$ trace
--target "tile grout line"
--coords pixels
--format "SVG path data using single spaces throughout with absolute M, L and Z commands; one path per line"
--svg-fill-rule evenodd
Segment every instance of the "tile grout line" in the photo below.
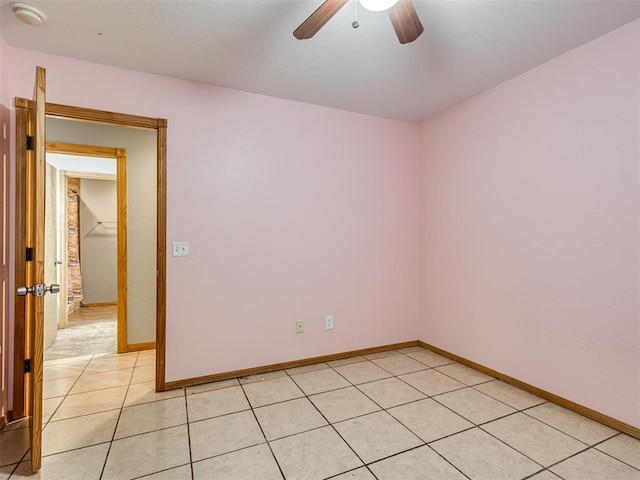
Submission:
M 541 467 L 545 471 L 547 467 L 523 452 L 514 446 L 509 444 L 504 440 L 501 439 L 485 429 L 481 428 L 481 425 L 477 425 L 478 429 L 487 434 L 501 443 L 505 445 Z M 515 413 L 493 420 L 489 422 L 485 422 L 482 426 L 492 422 L 509 416 L 514 415 L 521 412 L 515 412 Z M 565 460 L 570 457 L 568 457 L 556 462 L 556 464 L 561 462 Z M 581 450 L 579 453 L 585 450 Z M 584 445 L 588 448 L 586 444 Z
M 467 478 L 470 478 L 466 475 L 448 460 L 441 455 L 431 447 L 418 435 L 411 429 L 394 416 L 385 408 L 381 405 L 359 388 L 359 385 L 363 385 L 385 380 L 391 378 L 395 378 L 401 381 L 407 385 L 411 388 L 417 391 L 422 394 L 426 395 L 425 393 L 410 385 L 399 378 L 399 376 L 392 373 L 382 367 L 371 360 L 364 358 L 368 361 L 372 363 L 378 367 L 384 370 L 393 376 L 375 380 L 373 380 L 370 382 L 364 382 L 359 384 L 355 384 L 342 375 L 332 367 L 328 366 L 334 370 L 334 371 L 348 382 L 350 383 L 350 387 L 343 387 L 346 388 L 354 388 L 370 400 L 377 406 L 383 411 L 405 428 L 420 440 L 423 444 L 411 448 L 377 460 L 373 461 L 368 464 L 363 462 L 368 471 L 376 478 L 377 477 L 370 468 L 370 465 L 383 461 L 408 452 L 414 450 L 424 447 L 427 447 L 437 455 L 442 458 L 448 463 L 457 471 Z M 428 394 L 425 399 L 420 399 L 409 402 L 391 407 L 389 408 L 394 408 L 399 406 L 408 405 L 412 403 L 416 403 L 429 398 Z M 372 414 L 378 412 L 372 412 L 343 420 L 341 421 L 346 421 Z M 426 366 L 427 368 L 417 371 L 417 372 L 426 370 L 433 369 L 433 367 Z M 346 444 L 350 446 L 346 440 L 337 432 Z M 415 359 L 408 357 L 420 363 L 422 363 Z M 319 395 L 327 392 L 322 392 L 317 394 Z M 309 401 L 313 404 L 313 402 L 310 398 Z M 315 408 L 319 410 L 317 406 L 316 407 L 314 403 Z M 332 427 L 333 423 L 329 422 Z M 401 351 L 400 354 L 404 355 Z M 416 373 L 414 372 L 407 372 L 410 373 Z M 394 354 L 389 356 L 395 356 Z M 382 358 L 388 358 L 387 356 Z M 319 413 L 322 415 L 322 412 Z M 325 418 L 325 420 L 329 420 Z
M 540 399 L 540 403 L 519 409 L 519 408 L 491 395 L 476 388 L 479 385 L 485 385 L 489 383 L 496 382 L 501 382 L 506 385 L 509 385 L 496 378 L 491 381 L 473 385 L 469 387 L 472 388 L 480 393 L 481 393 L 520 412 L 526 409 L 533 408 L 548 402 L 548 401 L 534 395 L 530 394 L 535 397 Z M 512 388 L 517 388 L 516 386 Z
M 473 424 L 475 426 L 450 435 L 448 437 L 470 430 L 474 428 L 478 428 L 508 447 L 519 453 L 528 459 L 541 466 L 541 470 L 527 477 L 529 478 L 551 468 L 551 467 L 563 462 L 590 449 L 595 449 L 595 446 L 617 436 L 620 432 L 593 445 L 590 445 L 581 440 L 576 438 L 569 434 L 530 415 L 526 414 L 525 410 L 532 409 L 549 402 L 543 400 L 541 403 L 523 409 L 519 409 L 505 402 L 475 388 L 476 386 L 488 383 L 494 381 L 501 381 L 497 378 L 491 377 L 491 380 L 471 385 L 465 384 L 466 388 L 470 388 L 515 410 L 514 412 L 489 420 L 489 421 L 477 424 L 438 401 L 435 397 L 445 395 L 454 391 L 460 391 L 465 388 L 458 389 L 432 396 L 427 396 L 439 404 Z M 562 434 L 566 435 L 575 440 L 585 445 L 585 448 L 546 467 L 527 455 L 505 441 L 497 437 L 490 432 L 481 427 L 510 416 L 516 415 L 518 413 L 522 413 L 535 420 L 537 420 Z M 438 372 L 464 384 L 464 382 L 433 367 Z M 615 457 L 609 455 L 610 457 L 627 465 L 627 463 Z M 428 443 L 433 443 L 447 437 L 443 437 Z M 629 467 L 636 468 L 630 465 Z
M 54 410 L 45 424 L 43 425 L 42 429 L 43 433 L 45 428 L 50 422 L 55 422 L 53 418 L 64 402 L 71 394 L 70 393 L 85 372 L 88 366 L 94 358 L 93 354 L 76 379 L 67 391 L 62 400 Z M 43 384 L 44 382 L 44 373 L 43 371 Z M 49 397 L 52 398 L 60 398 L 58 397 Z M 69 378 L 67 377 L 60 377 L 63 378 Z M 56 378 L 52 380 L 57 380 Z M 45 400 L 43 397 L 43 401 Z
M 449 410 L 453 413 L 463 418 L 474 426 L 460 431 L 447 436 L 432 441 L 427 444 L 430 444 L 461 433 L 475 429 L 478 429 L 492 437 L 509 448 L 524 456 L 526 458 L 539 465 L 544 470 L 548 469 L 546 467 L 527 455 L 505 441 L 497 437 L 490 432 L 481 427 L 488 424 L 523 412 L 519 410 L 517 410 L 506 415 L 500 416 L 482 423 L 477 424 L 464 416 L 438 401 L 435 397 L 429 397 L 440 405 Z M 556 464 L 561 462 L 573 456 L 586 450 L 586 448 L 575 454 L 556 462 Z M 446 392 L 435 396 L 444 395 L 451 392 Z M 589 446 L 583 442 L 579 442 L 584 444 L 588 448 Z M 459 389 L 454 391 L 459 391 L 463 389 Z M 469 389 L 473 387 L 465 387 Z M 565 433 L 563 432 L 557 430 L 561 433 Z M 541 472 L 539 470 L 536 474 Z
M 121 405 L 112 436 L 107 452 L 99 478 L 102 479 L 105 473 L 107 464 L 115 438 L 122 415 L 125 401 L 131 385 L 131 381 L 133 377 L 133 371 L 131 377 L 129 380 L 125 394 L 122 400 L 122 405 Z M 139 354 L 138 352 L 136 355 L 136 363 Z
M 617 437 L 624 435 L 623 433 L 618 431 L 616 435 L 613 435 L 613 436 L 600 441 L 590 447 L 604 454 L 627 465 L 632 468 L 636 470 L 640 471 L 640 468 L 630 464 L 623 460 L 616 457 L 615 457 L 607 452 L 604 451 L 597 448 L 595 448 L 599 445 L 603 445 L 602 444 Z
M 391 407 L 387 409 L 382 408 L 393 418 L 408 430 L 423 441 L 424 445 L 418 446 L 408 451 L 414 450 L 425 446 L 449 464 L 457 471 L 461 473 L 465 478 L 469 479 L 469 477 L 451 462 L 428 444 L 431 443 L 423 440 L 419 435 L 397 418 L 390 412 L 388 412 L 389 409 L 412 404 L 431 398 L 429 395 L 401 379 L 399 375 L 395 375 L 390 378 L 395 378 L 422 394 L 426 396 L 424 399 L 420 399 Z M 371 463 L 376 463 L 406 452 L 399 452 L 399 453 Z M 430 370 L 434 370 L 435 367 L 426 366 L 429 367 L 418 372 Z M 377 404 L 374 400 L 356 386 L 356 388 Z M 450 435 L 449 436 L 455 435 L 462 432 L 457 432 Z M 417 360 L 407 355 L 410 358 L 421 363 Z M 404 375 L 416 372 L 409 372 Z M 439 440 L 447 437 L 443 437 L 437 440 Z
M 283 369 L 284 374 L 281 376 L 290 378 L 297 387 L 303 394 L 301 397 L 280 401 L 254 408 L 249 400 L 243 384 L 239 382 L 234 386 L 240 386 L 246 399 L 249 404 L 249 410 L 251 410 L 254 418 L 257 423 L 277 465 L 283 478 L 284 474 L 276 457 L 271 448 L 270 441 L 266 439 L 266 436 L 262 427 L 255 413 L 255 408 L 259 408 L 284 403 L 295 400 L 304 398 L 313 405 L 315 409 L 327 423 L 327 425 L 307 430 L 275 439 L 274 441 L 304 433 L 328 426 L 331 426 L 338 435 L 347 445 L 370 473 L 375 477 L 375 476 L 368 466 L 407 452 L 413 450 L 427 446 L 438 455 L 459 471 L 455 466 L 431 447 L 431 444 L 449 437 L 474 429 L 478 429 L 483 432 L 486 433 L 511 449 L 519 453 L 528 459 L 539 465 L 539 463 L 521 452 L 516 448 L 487 431 L 482 427 L 488 424 L 519 413 L 523 413 L 534 420 L 536 420 L 545 425 L 584 444 L 585 448 L 567 457 L 552 464 L 547 467 L 541 466 L 542 469 L 525 478 L 530 478 L 544 471 L 548 471 L 551 472 L 551 468 L 567 460 L 590 450 L 594 450 L 622 463 L 627 466 L 635 470 L 639 470 L 639 469 L 618 458 L 611 454 L 600 450 L 596 447 L 622 434 L 620 432 L 614 429 L 614 434 L 597 442 L 592 445 L 581 440 L 567 433 L 552 425 L 548 424 L 544 421 L 536 418 L 527 412 L 548 402 L 543 401 L 539 404 L 520 409 L 517 408 L 474 387 L 499 380 L 492 378 L 484 382 L 472 385 L 467 385 L 463 382 L 461 382 L 464 386 L 461 388 L 431 396 L 411 385 L 403 379 L 377 364 L 374 360 L 379 360 L 377 359 L 369 359 L 365 357 L 363 361 L 351 363 L 344 365 L 338 365 L 335 367 L 326 363 L 327 368 L 332 370 L 345 380 L 346 380 L 349 385 L 312 394 L 308 394 L 299 386 L 294 377 L 300 375 L 307 373 L 312 373 L 316 371 L 324 370 L 324 368 L 307 372 L 294 373 L 290 373 Z M 425 399 L 420 399 L 386 408 L 382 407 L 381 405 L 359 388 L 359 386 L 393 378 L 398 379 L 411 388 L 421 393 L 426 395 L 426 399 L 431 399 L 448 410 L 457 415 L 468 420 L 462 415 L 439 402 L 436 397 L 441 396 L 456 391 L 460 391 L 467 388 L 472 389 L 485 396 L 509 407 L 514 409 L 515 411 L 505 415 L 477 424 L 471 421 L 472 427 L 468 428 L 444 437 L 439 438 L 430 442 L 425 442 L 401 421 L 392 415 L 388 410 L 394 408 L 419 402 Z M 336 429 L 333 423 L 329 422 L 328 420 L 311 399 L 313 396 L 349 388 L 353 387 L 367 398 L 384 412 L 391 416 L 396 421 L 423 442 L 423 444 L 394 454 L 366 464 Z M 377 379 L 359 384 L 355 384 L 350 381 L 335 369 L 340 367 L 364 362 L 367 361 L 379 368 L 390 374 L 392 376 L 380 379 Z M 110 442 L 102 442 L 97 444 L 85 446 L 65 451 L 68 452 L 106 443 L 109 443 L 109 448 L 102 468 L 101 479 L 104 474 L 111 449 L 114 441 L 118 426 L 122 418 L 122 414 L 125 407 L 126 398 L 130 389 L 133 384 L 133 371 L 131 377 L 129 380 L 120 410 L 112 438 Z M 82 376 L 86 374 L 86 371 L 91 362 L 96 358 L 94 354 L 84 367 L 81 372 L 67 392 L 63 397 L 63 399 L 53 412 L 43 427 L 44 431 L 45 426 L 49 424 L 64 402 L 71 395 L 70 393 Z M 192 454 L 191 450 L 190 427 L 190 423 L 188 415 L 188 409 L 187 390 L 186 387 L 183 391 L 185 402 L 187 433 L 188 431 L 189 453 L 192 479 L 194 478 Z M 427 368 L 399 375 L 406 375 L 424 371 L 433 370 L 457 381 L 459 380 L 428 365 L 424 364 Z M 22 463 L 29 452 L 29 450 L 27 450 L 21 459 L 15 466 L 10 475 L 14 475 L 17 470 Z M 344 472 L 340 473 L 327 478 L 332 478 L 357 469 L 362 468 L 362 466 L 360 466 Z M 353 420 L 353 418 L 359 418 L 376 412 L 372 412 L 370 413 L 361 415 L 341 421 Z M 411 357 L 403 352 L 397 352 L 420 363 L 420 361 Z M 136 361 L 133 369 L 135 372 L 135 369 L 139 360 L 139 355 L 137 352 Z M 165 399 L 159 399 L 144 403 L 142 404 L 152 403 L 164 400 Z M 227 454 L 232 452 L 225 452 L 225 453 L 211 457 L 211 458 Z M 77 416 L 69 418 L 78 418 L 83 416 L 92 415 L 91 414 Z M 234 450 L 237 451 L 253 447 L 252 446 Z M 225 416 L 240 412 L 231 412 L 233 413 L 225 414 Z M 382 358 L 386 358 L 397 355 L 390 355 Z M 164 428 L 153 430 L 154 431 L 164 430 Z M 89 391 L 99 391 L 105 389 L 99 389 Z M 151 432 L 144 432 L 138 435 L 146 434 Z M 211 418 L 217 418 L 222 416 L 217 416 L 215 417 L 208 417 Z M 451 363 L 446 365 L 456 364 L 456 362 Z M 210 390 L 197 393 L 204 393 Z M 65 452 L 59 452 L 53 455 Z M 83 393 L 90 393 L 88 392 L 80 392 Z M 116 370 L 120 369 L 112 369 Z
M 532 415 L 526 412 L 544 404 L 544 405 L 548 404 L 555 405 L 549 402 L 545 402 L 542 404 L 536 405 L 522 410 L 521 412 L 529 417 L 542 423 L 550 427 L 555 430 L 568 436 L 573 439 L 591 447 L 595 445 L 611 439 L 621 433 L 620 431 L 613 429 L 615 433 L 613 435 L 609 436 L 604 439 L 599 441 L 592 445 L 583 440 L 580 439 L 571 434 L 560 429 L 560 428 L 550 424 L 543 420 L 539 419 Z M 593 421 L 599 425 L 603 425 L 598 422 L 596 422 L 587 418 L 589 421 Z M 586 418 L 584 416 L 577 414 L 582 418 Z
M 429 396 L 415 387 L 403 381 L 400 377 L 374 362 L 375 359 L 369 359 L 364 356 L 365 360 L 380 368 L 392 376 L 356 384 L 352 382 L 330 365 L 328 366 L 333 370 L 350 384 L 350 386 L 344 387 L 344 389 L 353 387 L 374 403 L 374 404 L 381 409 L 377 412 L 372 412 L 360 415 L 334 423 L 339 423 L 344 422 L 376 413 L 381 412 L 379 411 L 385 412 L 422 442 L 422 445 L 419 445 L 374 461 L 368 464 L 361 459 L 358 454 L 354 451 L 358 457 L 363 463 L 367 469 L 373 476 L 377 478 L 368 466 L 388 459 L 426 446 L 437 455 L 442 458 L 454 468 L 467 478 L 470 478 L 466 475 L 448 460 L 435 450 L 417 434 L 389 412 L 387 408 L 385 408 L 359 388 L 359 385 L 369 384 L 393 378 L 400 380 L 411 388 L 425 395 L 427 395 L 425 399 L 420 399 L 391 407 L 389 408 L 394 408 L 400 406 L 407 405 L 414 403 L 430 398 Z M 349 444 L 335 428 L 333 423 L 329 422 L 319 409 L 307 395 L 307 398 L 325 419 L 329 423 L 348 446 L 353 450 L 353 448 Z M 413 358 L 403 354 L 402 352 L 398 352 L 399 355 L 403 355 L 426 366 L 426 368 L 412 372 L 407 372 L 406 374 L 435 369 L 435 367 L 431 367 Z M 287 373 L 301 390 L 302 389 L 295 381 L 292 374 Z M 335 389 L 315 394 L 318 395 L 341 389 Z M 397 355 L 389 355 L 381 358 L 388 358 Z M 474 427 L 470 427 L 469 429 L 475 428 L 475 423 L 470 422 Z M 457 432 L 449 436 L 454 435 L 462 432 Z M 356 362 L 360 364 L 364 362 Z M 310 373 L 309 371 L 304 373 Z M 467 386 L 462 388 L 468 388 Z M 306 392 L 302 392 L 306 395 Z
M 189 465 L 191 476 L 191 480 L 194 480 L 193 459 L 191 436 L 189 417 L 188 398 L 187 392 L 186 388 L 183 388 L 184 397 L 185 413 L 187 433 L 188 446 L 189 450 Z
M 383 411 L 388 411 L 381 406 L 358 388 L 358 385 L 362 385 L 360 384 L 355 384 L 350 381 L 343 376 L 340 372 L 336 371 L 336 367 L 330 366 L 332 365 L 327 365 L 328 367 L 336 372 L 351 385 L 334 389 L 316 393 L 318 394 L 308 394 L 301 389 L 297 382 L 295 382 L 295 376 L 300 375 L 307 373 L 312 373 L 316 371 L 324 370 L 324 368 L 307 372 L 303 372 L 294 374 L 290 373 L 283 369 L 284 375 L 281 377 L 287 376 L 293 380 L 296 385 L 301 391 L 303 393 L 303 397 L 298 397 L 293 399 L 289 399 L 260 406 L 260 408 L 273 405 L 277 405 L 277 404 L 295 400 L 300 398 L 304 398 L 308 399 L 325 419 L 329 425 L 334 426 L 334 424 L 328 421 L 324 415 L 319 410 L 317 406 L 311 400 L 310 396 L 318 395 L 347 388 L 354 387 L 366 396 Z M 479 428 L 483 425 L 490 423 L 509 416 L 514 415 L 522 411 L 498 399 L 496 399 L 485 393 L 477 390 L 472 387 L 479 384 L 472 385 L 468 385 L 464 384 L 465 386 L 453 391 L 463 390 L 461 389 L 471 388 L 486 396 L 507 406 L 514 409 L 514 411 L 506 415 L 489 420 L 489 421 L 478 424 L 473 423 L 475 422 L 470 422 L 473 426 L 469 428 L 441 438 L 437 439 L 432 442 L 426 443 L 425 441 L 425 445 L 430 445 L 428 444 L 442 439 L 455 435 L 464 431 L 470 430 L 475 428 Z M 504 444 L 511 449 L 516 451 L 521 454 L 527 458 L 530 458 L 521 452 L 512 446 L 503 441 L 498 438 L 495 439 Z M 286 438 L 310 431 L 320 428 L 324 428 L 323 427 L 319 427 L 312 429 L 306 430 L 303 432 L 299 432 L 280 438 Z M 374 380 L 370 382 L 366 382 L 361 384 L 371 383 L 377 381 L 384 380 L 387 378 L 397 378 L 404 381 L 397 376 L 399 375 L 394 375 L 389 372 L 393 376 L 380 379 Z M 440 402 L 436 402 L 446 408 L 455 414 L 463 418 L 465 417 L 459 414 L 459 413 L 452 410 L 444 404 L 443 406 Z M 415 434 L 415 433 L 400 421 L 391 415 L 393 418 L 410 431 Z M 395 454 L 380 460 L 376 460 L 376 462 L 381 461 L 387 458 L 390 458 L 394 456 L 405 452 L 399 452 Z M 367 359 L 364 361 L 369 361 L 378 367 L 384 370 L 384 368 L 376 364 L 372 361 Z M 431 367 L 427 366 L 426 370 L 431 369 L 435 369 L 435 367 Z M 493 379 L 486 382 L 480 382 L 483 383 L 487 383 L 492 381 L 496 381 L 496 379 Z M 411 448 L 406 451 L 409 451 L 415 448 L 419 448 L 423 445 L 416 447 Z M 492 436 L 488 431 L 487 433 L 484 429 L 480 429 L 484 432 Z M 444 392 L 438 395 L 443 395 L 451 392 Z M 416 402 L 421 400 L 417 400 L 413 402 L 407 402 L 407 404 Z M 434 396 L 429 397 L 427 394 L 427 398 L 431 398 L 437 401 L 433 398 Z M 354 418 L 358 418 L 362 416 L 369 415 L 365 414 Z M 530 460 L 537 464 L 539 463 L 531 459 Z M 447 375 L 442 372 L 435 370 L 444 375 Z M 340 434 L 336 431 L 340 437 L 344 440 Z M 408 384 L 410 387 L 416 389 L 413 386 Z M 264 381 L 273 380 L 274 379 L 268 379 Z M 343 421 L 352 420 L 350 419 L 346 419 Z M 362 460 L 356 453 L 356 456 Z M 527 407 L 528 408 L 532 408 L 535 406 Z M 345 439 L 345 443 L 350 446 L 346 441 Z M 541 466 L 544 471 L 545 467 Z M 241 383 L 240 386 L 244 386 Z M 361 362 L 355 362 L 358 363 L 363 363 Z M 282 378 L 280 377 L 274 377 L 277 378 Z M 339 366 L 344 366 L 343 364 Z M 252 410 L 254 408 L 251 406 Z M 375 463 L 374 461 L 370 463 Z M 457 379 L 453 379 L 457 381 Z M 395 407 L 389 407 L 394 408 Z M 423 370 L 418 370 L 421 371 Z M 411 373 L 413 372 L 408 372 Z M 250 382 L 253 383 L 255 382 Z M 244 387 L 243 390 L 244 392 Z M 245 394 L 246 396 L 246 391 Z M 425 392 L 420 392 L 423 393 Z M 544 403 L 546 402 L 541 402 Z M 336 422 L 339 423 L 341 422 Z M 565 432 L 560 432 L 563 433 Z
M 550 470 L 551 468 L 556 466 L 568 460 L 588 451 L 594 449 L 592 446 L 588 445 L 585 446 L 587 447 L 583 449 L 559 461 L 555 462 L 547 467 L 545 467 L 545 469 L 550 471 L 556 475 L 558 476 L 560 475 L 556 474 Z
M 254 419 L 259 427 L 266 444 L 274 460 L 283 479 L 286 479 L 280 463 L 277 458 L 271 446 L 269 441 L 266 437 L 264 430 L 258 419 L 253 406 L 250 401 L 246 392 L 243 385 L 239 383 L 239 385 L 249 406 L 252 413 Z M 251 448 L 250 446 L 245 448 Z
M 522 480 L 528 480 L 532 479 L 538 475 L 543 473 L 546 472 L 550 473 L 552 475 L 557 476 L 557 475 L 546 468 L 544 468 L 542 469 L 524 477 Z M 558 478 L 562 478 L 560 477 L 558 476 Z
M 466 475 L 448 460 L 437 452 L 436 450 L 430 447 L 430 444 L 435 442 L 458 434 L 467 431 L 477 428 L 493 437 L 501 443 L 515 451 L 519 453 L 536 464 L 541 466 L 541 470 L 535 473 L 546 470 L 546 468 L 538 462 L 523 453 L 513 446 L 500 439 L 480 427 L 493 422 L 522 412 L 511 405 L 510 405 L 483 392 L 474 388 L 477 385 L 485 384 L 494 381 L 498 381 L 499 379 L 491 377 L 490 376 L 490 380 L 471 385 L 469 385 L 456 378 L 451 376 L 446 373 L 439 370 L 435 367 L 430 367 L 423 370 L 418 370 L 415 372 L 407 372 L 406 374 L 414 373 L 431 369 L 454 380 L 463 384 L 465 386 L 458 389 L 456 389 L 436 395 L 431 396 L 420 390 L 416 389 L 427 396 L 427 399 L 430 398 L 435 401 L 440 405 L 449 410 L 453 413 L 463 418 L 474 426 L 468 428 L 444 437 L 434 440 L 431 442 L 423 442 L 433 450 L 437 454 L 455 468 L 461 473 L 466 476 Z M 485 422 L 477 424 L 464 416 L 438 401 L 435 397 L 442 395 L 445 395 L 452 392 L 466 389 L 470 388 L 487 397 L 513 409 L 515 411 L 506 415 L 500 416 Z M 378 367 L 393 375 L 393 377 L 388 378 L 396 378 L 402 381 L 406 384 L 413 388 L 417 388 L 409 384 L 398 376 L 383 367 L 379 365 L 372 360 L 366 359 Z M 390 415 L 404 427 L 415 435 L 420 438 L 414 431 L 405 425 L 402 421 L 398 419 L 389 412 L 386 412 Z M 367 392 L 363 392 L 356 386 L 358 385 L 352 384 L 356 388 L 369 398 L 384 411 L 388 411 L 385 409 L 376 402 L 365 393 Z M 377 461 L 384 460 L 400 454 L 406 452 L 400 452 L 393 455 Z M 415 401 L 406 403 L 405 405 L 418 402 L 425 399 L 420 399 Z M 457 364 L 457 361 L 449 364 L 443 365 L 444 366 L 448 365 Z M 559 462 L 563 461 L 571 457 L 567 457 Z M 372 382 L 379 381 L 385 379 L 379 379 Z M 412 448 L 415 449 L 422 447 L 420 446 Z M 394 355 L 391 355 L 383 358 L 387 358 Z M 577 453 L 581 453 L 587 449 L 581 451 Z M 408 357 L 414 360 L 419 361 L 410 357 Z M 588 444 L 587 447 L 588 450 Z
M 327 423 L 327 425 L 318 428 L 324 428 L 330 426 L 332 429 L 344 443 L 353 453 L 356 457 L 362 464 L 356 468 L 348 470 L 349 471 L 364 467 L 377 479 L 377 477 L 371 471 L 367 466 L 367 464 L 360 456 L 355 450 L 346 440 L 335 427 L 333 423 L 329 421 L 326 417 L 313 402 L 302 388 L 295 381 L 289 373 L 284 370 L 289 379 L 291 379 L 297 387 L 303 394 L 305 399 L 311 404 Z M 347 379 L 342 376 L 338 371 L 337 373 L 349 383 L 352 383 Z M 346 472 L 341 472 L 335 475 L 339 475 Z M 327 393 L 325 392 L 318 392 L 321 393 Z M 330 365 L 329 368 L 333 368 Z

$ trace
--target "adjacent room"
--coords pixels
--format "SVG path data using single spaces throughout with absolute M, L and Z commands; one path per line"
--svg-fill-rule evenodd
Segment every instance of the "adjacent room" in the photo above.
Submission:
M 2 240 L 0 479 L 39 478 L 124 479 L 355 479 L 359 480 L 476 479 L 640 479 L 640 2 L 634 0 L 537 1 L 443 0 L 332 0 L 28 1 L 0 0 L 0 81 Z M 62 199 L 54 184 L 76 185 L 64 168 L 50 167 L 39 185 L 39 158 L 57 142 L 126 152 L 126 160 L 104 177 L 79 180 L 116 200 L 107 209 L 85 202 L 79 256 L 82 290 L 70 280 L 74 246 L 67 240 L 42 260 L 30 241 L 43 226 L 45 243 L 68 236 L 68 206 L 47 207 L 42 225 L 38 221 L 38 191 Z M 80 333 L 73 350 L 42 350 L 56 341 L 39 335 L 38 317 L 55 328 L 69 302 L 113 308 L 120 324 L 105 351 L 84 350 L 91 339 Z M 37 306 L 53 300 L 53 281 L 64 283 L 54 317 Z M 82 249 L 100 263 L 106 271 L 82 270 Z M 40 264 L 57 274 L 38 281 Z

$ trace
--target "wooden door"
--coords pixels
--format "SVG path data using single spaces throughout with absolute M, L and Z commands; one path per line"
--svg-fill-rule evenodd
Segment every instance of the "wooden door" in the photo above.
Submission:
M 36 73 L 35 96 L 35 109 L 30 112 L 29 130 L 30 145 L 25 174 L 25 231 L 24 235 L 26 247 L 25 258 L 25 286 L 18 287 L 18 295 L 25 296 L 26 361 L 29 365 L 25 369 L 25 378 L 27 409 L 29 417 L 32 471 L 37 472 L 41 466 L 42 438 L 43 356 L 44 330 L 44 293 L 57 290 L 54 286 L 48 287 L 44 283 L 45 180 L 45 69 L 37 66 Z

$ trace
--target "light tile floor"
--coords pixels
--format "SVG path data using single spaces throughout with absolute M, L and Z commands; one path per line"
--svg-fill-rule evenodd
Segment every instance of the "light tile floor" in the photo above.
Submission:
M 154 351 L 117 355 L 93 355 L 46 362 L 42 471 L 32 478 L 74 480 L 110 479 L 187 480 L 301 479 L 372 480 L 464 479 L 607 480 L 640 479 L 640 441 L 421 348 L 417 347 L 158 393 L 154 393 Z M 29 477 L 28 429 L 24 421 L 8 425 L 0 433 L 0 480 Z
M 44 356 L 45 361 L 88 355 L 117 352 L 117 306 L 113 305 L 103 306 L 82 307 L 70 314 L 67 328 L 57 330 L 55 340 L 45 349 Z

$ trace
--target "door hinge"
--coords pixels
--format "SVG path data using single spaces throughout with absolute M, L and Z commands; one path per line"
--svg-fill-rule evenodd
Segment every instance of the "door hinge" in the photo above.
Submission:
M 34 137 L 32 136 L 27 135 L 26 138 L 26 150 L 31 151 L 29 150 L 34 150 Z
M 26 373 L 30 373 L 31 371 L 31 359 L 25 359 L 24 366 L 24 372 Z
M 26 247 L 25 261 L 29 262 L 34 260 L 33 259 L 34 249 L 31 247 Z

